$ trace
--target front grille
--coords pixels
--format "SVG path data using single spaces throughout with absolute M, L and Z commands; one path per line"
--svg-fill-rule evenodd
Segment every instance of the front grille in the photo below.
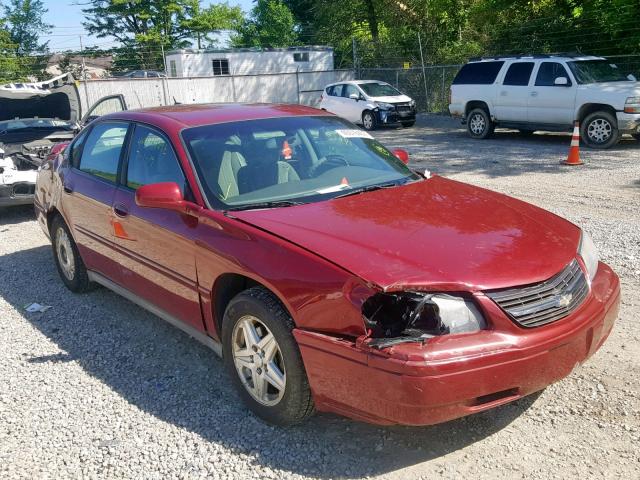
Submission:
M 396 110 L 400 112 L 408 112 L 412 110 L 412 109 L 409 103 L 397 103 L 396 106 Z
M 568 315 L 583 302 L 588 293 L 589 287 L 581 268 L 575 258 L 562 272 L 548 280 L 528 287 L 506 289 L 501 291 L 487 292 L 487 296 L 494 300 L 507 314 L 514 321 L 521 326 L 529 328 L 541 326 L 558 320 Z

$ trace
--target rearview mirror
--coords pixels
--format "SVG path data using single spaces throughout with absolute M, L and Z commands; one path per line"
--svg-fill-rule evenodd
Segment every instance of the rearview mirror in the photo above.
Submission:
M 392 152 L 394 156 L 400 160 L 405 164 L 409 164 L 409 155 L 407 151 L 403 149 L 394 149 Z
M 136 204 L 141 207 L 154 208 L 161 208 L 178 211 L 183 213 L 187 213 L 187 203 L 184 199 L 181 191 L 177 183 L 173 182 L 164 182 L 145 185 L 140 187 L 136 190 L 135 197 Z
M 357 93 L 353 93 L 349 95 L 349 99 L 350 98 L 354 100 L 358 101 L 360 97 Z
M 569 83 L 568 79 L 565 77 L 557 77 L 554 82 L 555 85 L 558 86 L 567 86 Z

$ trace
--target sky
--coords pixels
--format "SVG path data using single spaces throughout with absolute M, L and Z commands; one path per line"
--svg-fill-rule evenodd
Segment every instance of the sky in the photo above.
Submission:
M 42 0 L 48 11 L 45 17 L 45 21 L 54 26 L 50 34 L 40 36 L 42 41 L 49 40 L 49 50 L 56 51 L 71 49 L 79 49 L 80 45 L 80 35 L 82 35 L 84 46 L 98 46 L 102 48 L 108 48 L 118 44 L 111 38 L 97 38 L 88 35 L 82 26 L 84 18 L 82 12 L 82 6 L 77 3 L 86 3 L 81 0 Z M 229 0 L 229 4 L 233 6 L 238 5 L 247 13 L 252 7 L 252 0 Z M 202 5 L 207 5 L 215 2 L 204 0 Z

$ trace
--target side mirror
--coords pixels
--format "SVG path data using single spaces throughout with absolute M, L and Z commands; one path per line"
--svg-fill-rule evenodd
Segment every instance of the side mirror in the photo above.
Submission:
M 568 86 L 569 84 L 569 82 L 567 78 L 565 77 L 557 77 L 554 82 L 555 85 L 558 86 Z
M 638 80 L 636 78 L 633 74 L 629 74 L 627 77 L 629 80 L 634 82 Z
M 409 164 L 409 155 L 407 151 L 403 149 L 394 149 L 392 152 L 394 156 L 400 160 L 405 164 Z
M 349 98 L 354 99 L 352 100 L 358 101 L 360 99 L 360 95 L 356 93 L 353 93 L 349 95 Z
M 140 187 L 136 190 L 135 197 L 136 204 L 141 207 L 152 208 L 160 208 L 178 211 L 183 213 L 187 213 L 187 203 L 184 199 L 181 191 L 177 183 L 173 182 L 164 182 L 145 185 Z

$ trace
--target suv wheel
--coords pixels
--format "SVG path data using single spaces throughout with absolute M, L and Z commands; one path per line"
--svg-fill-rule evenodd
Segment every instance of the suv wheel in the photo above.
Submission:
M 80 293 L 88 291 L 92 289 L 93 285 L 89 280 L 87 270 L 79 254 L 77 247 L 69 230 L 62 217 L 58 215 L 53 219 L 50 231 L 52 243 L 53 253 L 57 269 L 61 278 L 68 289 L 76 293 Z
M 486 110 L 481 108 L 474 108 L 469 114 L 467 118 L 467 129 L 470 136 L 477 139 L 486 139 L 493 133 L 495 126 Z
M 291 318 L 274 295 L 262 287 L 254 287 L 237 295 L 231 301 L 225 312 L 222 328 L 222 335 L 224 362 L 231 379 L 246 405 L 259 417 L 268 422 L 279 425 L 291 425 L 301 422 L 314 413 L 314 408 L 310 389 L 298 346 L 291 332 L 294 326 Z
M 605 149 L 610 148 L 617 144 L 620 138 L 620 134 L 617 127 L 617 122 L 613 115 L 604 111 L 600 111 L 589 114 L 583 121 L 580 127 L 580 132 L 582 140 L 588 147 L 598 149 Z
M 366 110 L 362 115 L 362 122 L 364 129 L 370 131 L 375 129 L 376 127 L 376 120 L 375 115 L 372 111 Z

